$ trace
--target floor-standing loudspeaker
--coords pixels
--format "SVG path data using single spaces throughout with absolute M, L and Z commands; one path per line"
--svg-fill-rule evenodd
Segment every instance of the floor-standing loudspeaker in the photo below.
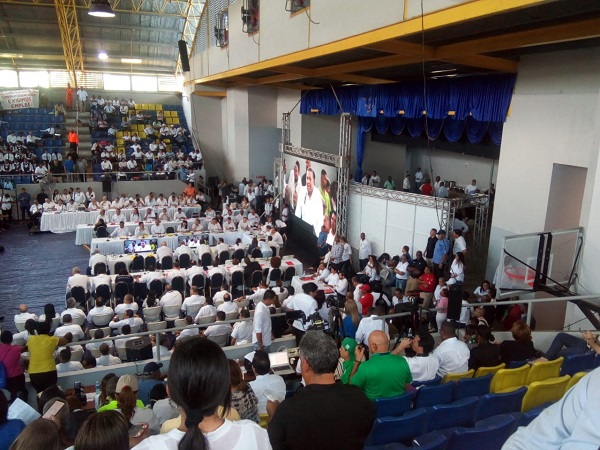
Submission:
M 447 319 L 454 320 L 458 322 L 460 318 L 461 309 L 462 301 L 462 288 L 455 288 L 448 291 L 448 300 Z
M 183 40 L 179 40 L 178 43 L 182 69 L 185 73 L 190 71 L 190 66 L 188 56 L 187 43 Z

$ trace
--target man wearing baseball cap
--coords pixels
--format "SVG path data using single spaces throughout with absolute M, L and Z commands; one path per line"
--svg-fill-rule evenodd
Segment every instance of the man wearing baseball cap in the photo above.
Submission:
M 362 306 L 361 315 L 366 316 L 369 308 L 373 306 L 374 298 L 371 292 L 371 288 L 369 284 L 365 283 L 359 287 L 361 295 L 360 302 Z
M 444 275 L 444 270 L 446 262 L 448 258 L 448 254 L 450 250 L 450 242 L 446 238 L 446 233 L 444 229 L 437 231 L 437 241 L 434 248 L 434 251 L 432 260 L 435 278 L 438 279 Z
M 143 373 L 140 378 L 139 383 L 138 398 L 147 406 L 150 402 L 150 393 L 155 385 L 164 383 L 164 377 L 159 370 L 163 367 L 163 364 L 152 361 L 148 363 L 144 366 Z

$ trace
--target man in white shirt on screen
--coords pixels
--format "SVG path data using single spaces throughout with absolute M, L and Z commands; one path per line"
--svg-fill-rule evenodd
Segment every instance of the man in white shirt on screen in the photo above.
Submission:
M 298 196 L 298 203 L 295 211 L 295 215 L 312 226 L 315 234 L 317 236 L 323 224 L 324 211 L 322 198 L 318 189 L 316 189 L 314 184 L 315 180 L 315 175 L 312 168 L 308 168 L 306 175 L 306 188 L 301 190 Z

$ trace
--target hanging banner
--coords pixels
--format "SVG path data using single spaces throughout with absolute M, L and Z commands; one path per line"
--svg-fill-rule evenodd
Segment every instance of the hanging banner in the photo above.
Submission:
M 13 110 L 27 108 L 39 108 L 39 90 L 33 89 L 23 89 L 21 90 L 4 91 L 0 92 L 0 101 L 1 109 L 6 110 Z

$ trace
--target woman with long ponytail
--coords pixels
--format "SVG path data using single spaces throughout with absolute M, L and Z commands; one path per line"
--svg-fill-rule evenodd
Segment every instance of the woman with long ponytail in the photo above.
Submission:
M 178 405 L 181 413 L 181 426 L 167 433 L 150 437 L 135 447 L 134 450 L 256 450 L 271 449 L 267 432 L 252 421 L 246 420 L 232 422 L 218 415 L 218 407 L 229 408 L 231 392 L 228 360 L 222 349 L 215 342 L 202 338 L 194 338 L 181 342 L 176 348 L 170 360 L 168 375 L 168 386 L 170 398 Z

